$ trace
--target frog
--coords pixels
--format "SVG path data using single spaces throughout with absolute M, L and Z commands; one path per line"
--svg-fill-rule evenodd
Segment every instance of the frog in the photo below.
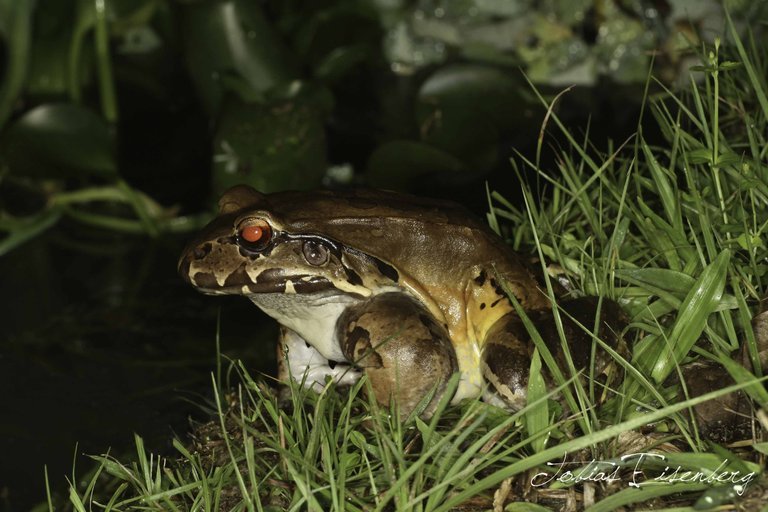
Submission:
M 563 300 L 557 305 L 572 360 L 569 364 L 554 321 L 555 307 L 529 262 L 479 219 L 455 202 L 375 189 L 292 191 L 264 194 L 242 184 L 227 190 L 220 199 L 218 215 L 189 242 L 178 262 L 179 275 L 200 292 L 211 295 L 242 295 L 281 325 L 277 347 L 278 381 L 293 379 L 307 387 L 323 388 L 330 379 L 340 385 L 352 385 L 365 375 L 378 404 L 397 404 L 400 413 L 430 416 L 443 398 L 455 404 L 475 397 L 512 411 L 525 407 L 531 359 L 536 346 L 514 302 L 538 330 L 558 365 L 565 370 L 571 363 L 576 370 L 590 367 L 598 375 L 610 365 L 610 357 L 598 350 L 592 359 L 593 333 L 615 346 L 620 338 L 617 327 L 608 320 L 622 316 L 617 303 L 588 296 Z M 544 380 L 553 387 L 552 377 L 547 373 Z M 456 373 L 459 382 L 448 385 Z

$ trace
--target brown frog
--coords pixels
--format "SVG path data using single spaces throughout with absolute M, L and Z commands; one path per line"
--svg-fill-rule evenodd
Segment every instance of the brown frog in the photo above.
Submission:
M 181 276 L 203 293 L 244 295 L 283 326 L 278 346 L 279 378 L 291 376 L 306 385 L 323 384 L 328 376 L 345 385 L 356 381 L 363 372 L 369 377 L 377 400 L 384 405 L 394 398 L 404 413 L 410 413 L 433 389 L 435 394 L 422 413 L 429 416 L 443 393 L 450 376 L 459 371 L 460 381 L 452 402 L 482 395 L 487 400 L 515 411 L 525 405 L 528 375 L 534 344 L 501 285 L 503 280 L 538 328 L 561 367 L 566 367 L 550 304 L 525 262 L 486 226 L 456 204 L 385 191 L 358 190 L 343 191 L 286 192 L 264 195 L 245 185 L 228 189 L 219 202 L 220 213 L 188 246 L 178 263 Z M 592 340 L 568 315 L 591 330 L 595 320 L 596 299 L 583 297 L 560 305 L 569 313 L 562 316 L 577 370 L 589 365 Z M 618 305 L 607 300 L 603 305 L 604 317 L 619 317 Z M 599 351 L 595 371 L 600 373 L 608 359 Z M 599 336 L 611 338 L 608 327 L 602 321 Z

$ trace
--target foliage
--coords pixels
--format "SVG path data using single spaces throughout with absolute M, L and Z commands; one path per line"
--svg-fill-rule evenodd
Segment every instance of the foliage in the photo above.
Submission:
M 584 72 L 610 75 L 615 82 L 635 84 L 647 66 L 649 45 L 653 42 L 664 52 L 659 69 L 679 69 L 678 53 L 681 33 L 695 39 L 695 29 L 718 22 L 723 12 L 713 0 L 695 11 L 645 9 L 643 2 L 548 2 L 540 6 L 527 0 L 475 2 L 344 0 L 340 1 L 152 0 L 63 0 L 47 5 L 31 0 L 0 0 L 0 42 L 8 57 L 0 78 L 0 213 L 0 255 L 68 218 L 114 232 L 142 233 L 151 236 L 195 229 L 208 219 L 205 206 L 232 184 L 246 182 L 265 192 L 338 183 L 334 165 L 354 168 L 340 180 L 389 188 L 460 188 L 506 165 L 507 147 L 526 143 L 530 119 L 542 110 L 519 77 L 519 65 L 539 84 L 575 83 Z M 760 15 L 762 9 L 735 1 L 731 7 L 743 18 Z M 429 47 L 441 48 L 439 59 L 429 60 Z M 663 83 L 674 82 L 677 71 L 667 74 Z
M 328 33 L 317 24 L 331 9 L 318 6 L 306 27 L 296 18 L 287 30 L 301 39 L 288 42 L 262 5 L 248 1 L 168 2 L 160 0 L 62 0 L 44 8 L 33 0 L 0 0 L 0 40 L 9 57 L 0 78 L 0 231 L 6 235 L 0 242 L 0 255 L 50 228 L 64 217 L 115 232 L 142 233 L 150 236 L 197 229 L 210 214 L 180 215 L 182 209 L 199 212 L 212 191 L 215 196 L 234 183 L 247 182 L 265 191 L 318 186 L 327 166 L 325 124 L 334 101 L 330 86 L 361 65 L 374 50 L 375 30 L 350 40 L 336 38 L 321 54 L 316 45 Z M 358 24 L 368 16 L 365 10 L 349 11 L 354 2 L 346 2 L 346 20 Z M 289 22 L 291 11 L 281 14 L 280 22 Z

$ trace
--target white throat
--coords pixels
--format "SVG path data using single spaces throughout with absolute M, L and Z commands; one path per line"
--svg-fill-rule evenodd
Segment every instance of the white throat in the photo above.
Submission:
M 348 361 L 342 351 L 336 335 L 336 325 L 339 317 L 348 306 L 361 300 L 345 294 L 297 294 L 269 293 L 248 295 L 252 302 L 268 315 L 276 320 L 282 325 L 295 332 L 311 345 L 325 358 L 335 361 Z

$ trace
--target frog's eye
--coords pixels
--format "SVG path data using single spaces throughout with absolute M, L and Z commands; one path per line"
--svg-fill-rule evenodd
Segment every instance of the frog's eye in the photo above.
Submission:
M 306 261 L 313 266 L 324 266 L 329 260 L 330 255 L 328 248 L 321 244 L 310 240 L 308 240 L 303 243 L 302 250 Z
M 271 240 L 272 236 L 272 230 L 269 224 L 262 219 L 246 219 L 239 224 L 237 234 L 237 244 L 246 249 L 252 251 L 261 251 L 265 249 Z

